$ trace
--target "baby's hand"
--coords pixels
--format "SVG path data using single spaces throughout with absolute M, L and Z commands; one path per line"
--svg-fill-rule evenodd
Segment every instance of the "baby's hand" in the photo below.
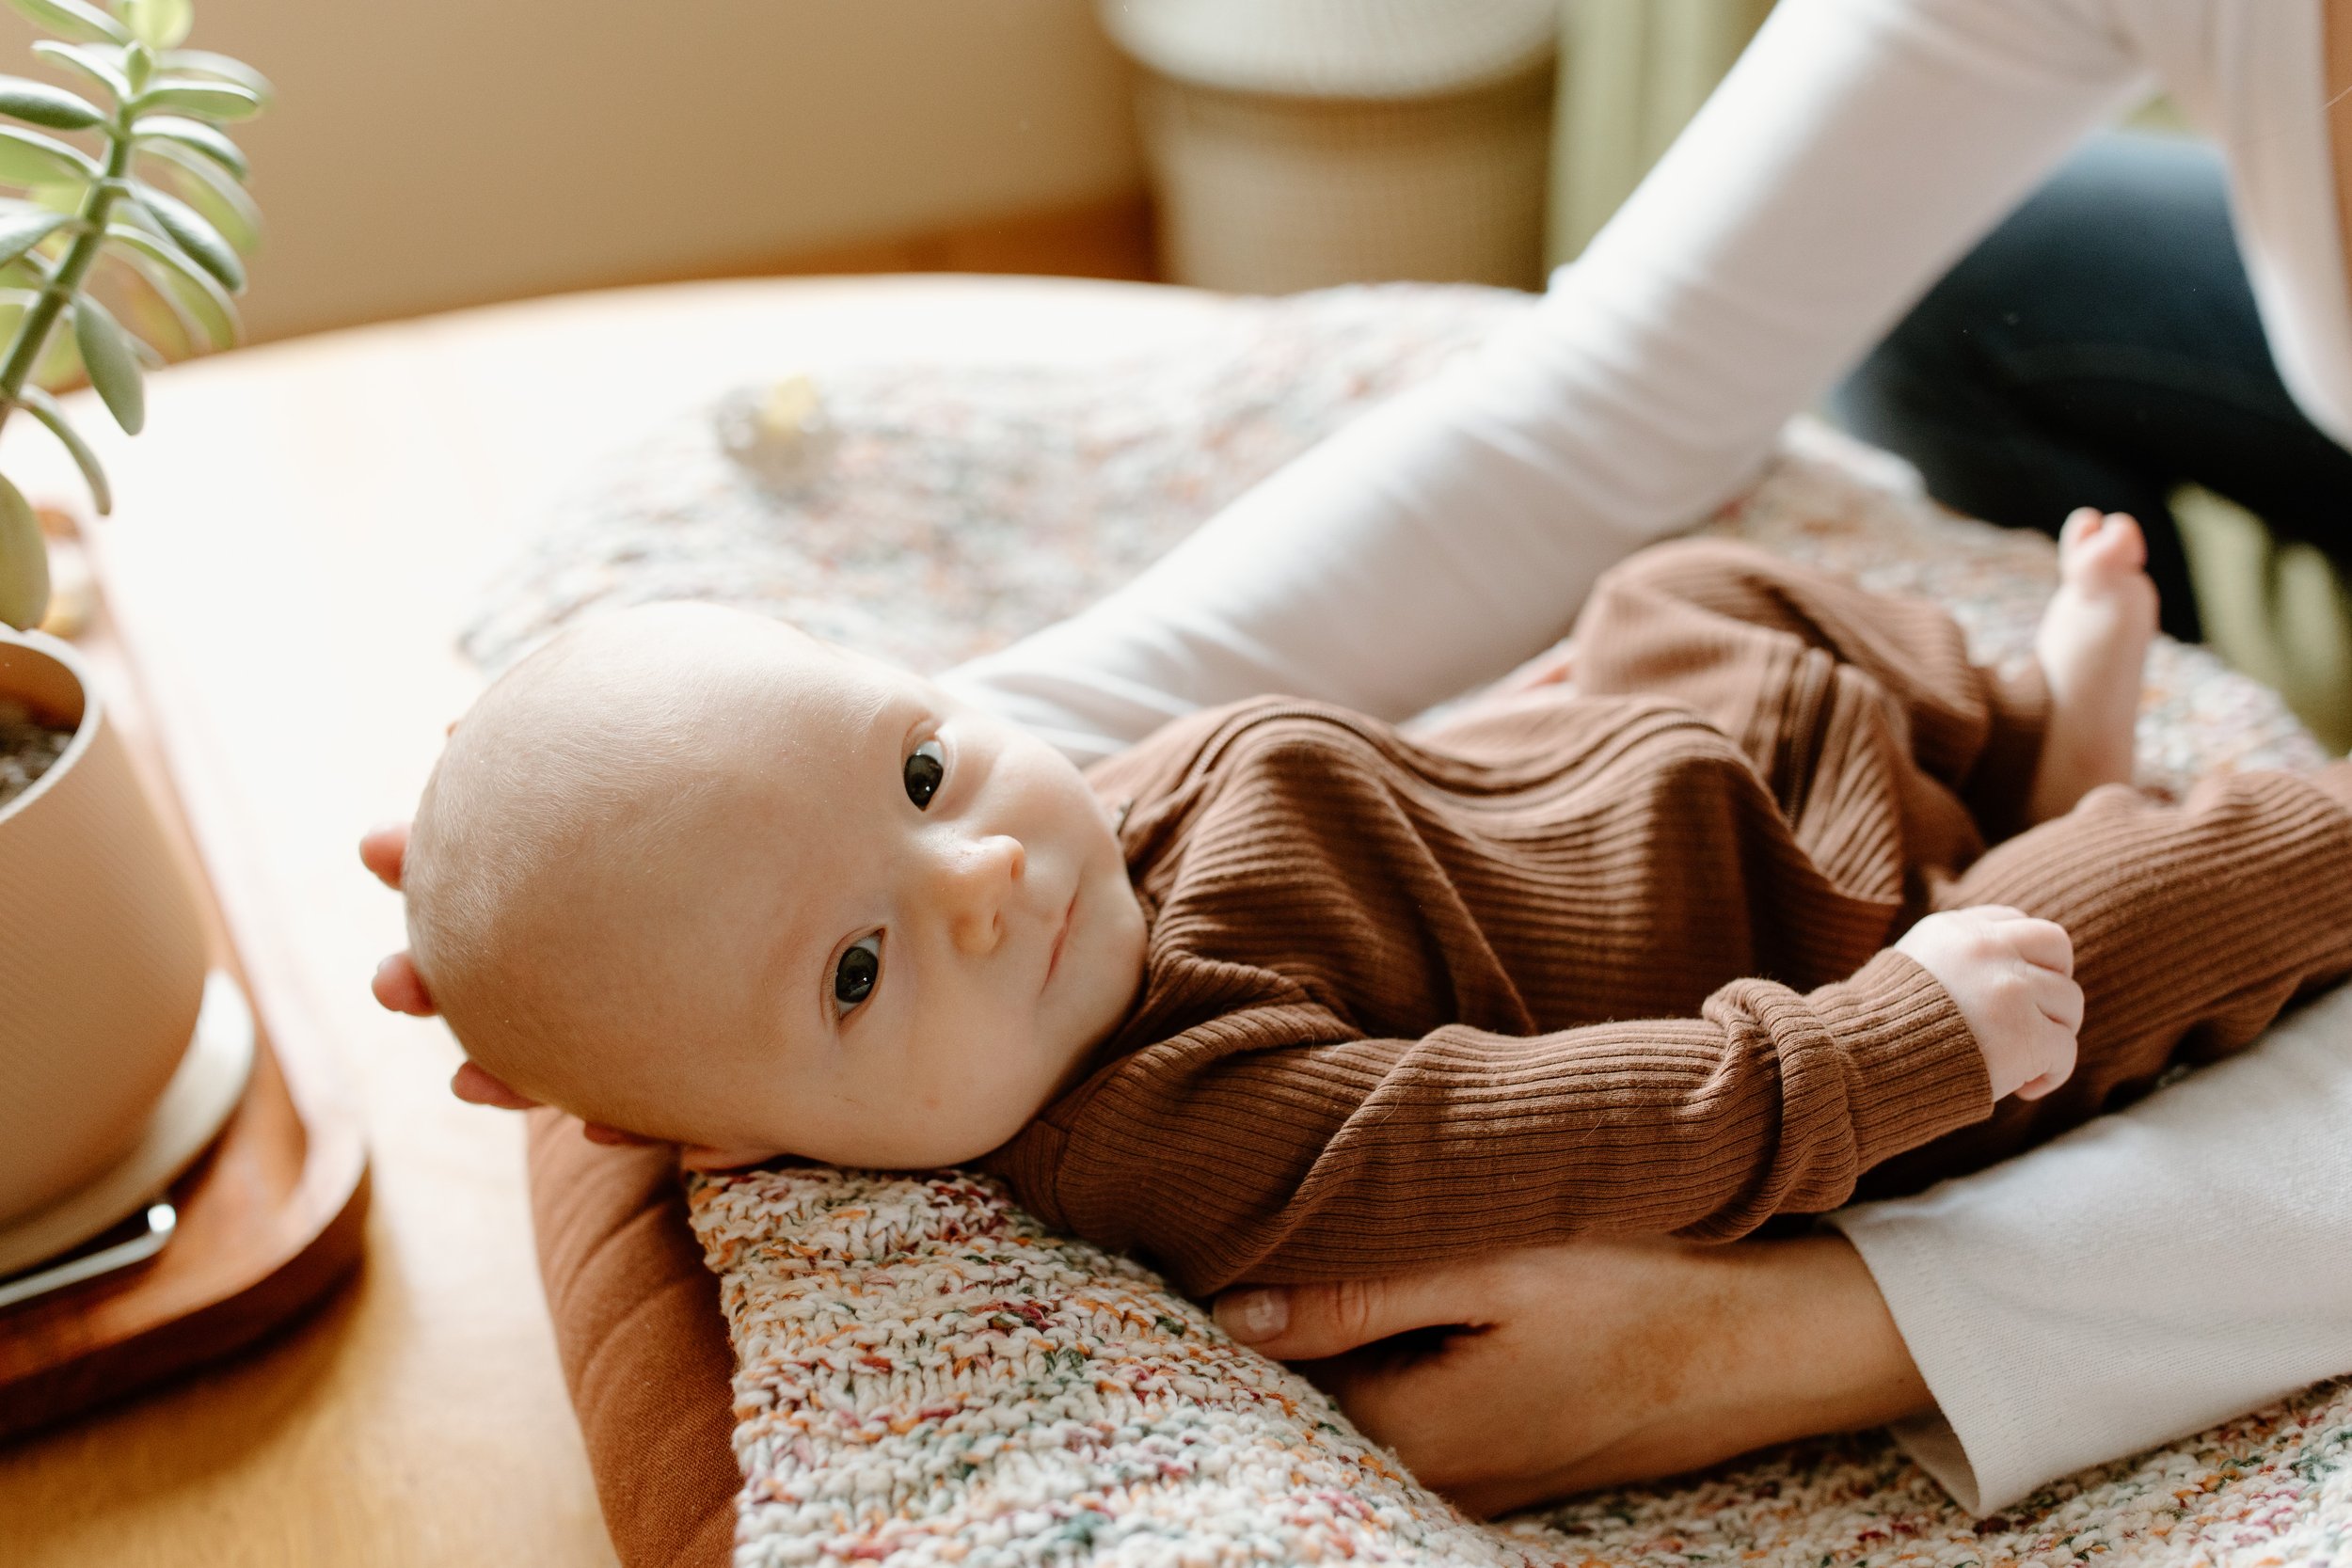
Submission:
M 2005 906 L 1982 906 L 1935 913 L 1916 923 L 1895 946 L 1929 971 L 1949 993 L 1984 1054 L 1994 1098 L 2040 1099 L 2063 1084 L 2074 1069 L 2084 1004 L 2082 989 L 2073 980 L 2072 942 L 2064 927 Z

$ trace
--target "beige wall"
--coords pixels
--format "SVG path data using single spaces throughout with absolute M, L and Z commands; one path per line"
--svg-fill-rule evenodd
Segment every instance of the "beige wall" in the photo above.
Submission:
M 1084 0 L 199 0 L 193 45 L 238 55 L 272 76 L 279 100 L 265 117 L 231 131 L 248 150 L 268 228 L 244 306 L 255 340 L 476 302 L 652 277 L 753 268 L 805 250 L 930 229 L 980 216 L 1085 202 L 1140 183 L 1124 68 Z M 52 74 L 24 50 L 34 33 L 13 11 L 0 9 L 0 71 Z

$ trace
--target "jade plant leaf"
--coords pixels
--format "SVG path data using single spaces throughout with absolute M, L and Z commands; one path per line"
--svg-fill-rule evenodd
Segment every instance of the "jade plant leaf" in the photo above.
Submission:
M 18 327 L 30 305 L 38 295 L 31 291 L 9 288 L 0 291 L 0 341 L 12 341 Z
M 249 163 L 241 149 L 216 127 L 197 120 L 172 116 L 142 117 L 136 123 L 135 141 L 144 149 L 156 140 L 191 148 L 242 181 L 249 177 Z
M 241 85 L 225 81 L 207 81 L 183 75 L 160 78 L 141 93 L 135 103 L 140 110 L 174 111 L 217 120 L 240 120 L 259 113 L 262 104 L 260 96 Z
M 107 298 L 119 323 L 127 329 L 144 363 L 151 369 L 193 356 L 205 347 L 197 331 L 151 280 L 126 262 L 108 270 L 115 290 Z
M 36 133 L 0 125 L 0 182 L 27 185 L 62 181 L 85 181 L 100 177 L 101 170 L 92 159 L 71 146 Z
M 94 388 L 125 434 L 137 435 L 144 423 L 143 376 L 130 337 L 107 310 L 93 298 L 80 294 L 73 303 L 74 340 Z
M 0 75 L 0 114 L 56 130 L 81 130 L 104 122 L 105 113 L 75 94 L 56 87 L 18 77 Z
M 246 277 L 235 251 L 209 221 L 177 198 L 135 180 L 131 182 L 132 197 L 156 223 L 166 236 L 232 293 L 243 290 Z
M 192 21 L 192 0 L 119 0 L 119 8 L 121 19 L 138 40 L 158 51 L 174 48 L 186 39 Z
M 42 389 L 28 387 L 20 394 L 19 403 L 54 434 L 68 451 L 90 489 L 95 509 L 101 515 L 111 513 L 111 489 L 96 455 L 77 431 L 73 430 L 56 401 Z
M 52 432 L 82 472 L 99 512 L 111 511 L 111 488 L 95 453 L 51 393 L 84 377 L 125 434 L 137 435 L 145 420 L 144 370 L 180 354 L 234 343 L 240 331 L 231 295 L 246 282 L 240 253 L 259 243 L 260 212 L 242 185 L 250 169 L 244 151 L 216 126 L 256 115 L 273 97 L 267 79 L 230 56 L 180 47 L 191 30 L 192 0 L 0 0 L 54 36 L 35 42 L 36 56 L 87 78 L 73 89 L 0 73 L 0 118 L 42 129 L 0 123 L 0 340 L 14 344 L 12 384 L 0 393 L 0 421 L 21 408 Z M 0 477 L 0 616 L 23 625 L 40 617 L 49 596 L 46 554 L 34 511 L 16 488 Z M 104 166 L 87 151 L 42 132 L 93 132 L 106 140 Z
M 101 254 L 133 270 L 163 294 L 194 333 L 199 333 L 215 348 L 232 347 L 239 336 L 238 317 L 230 295 L 210 274 L 167 241 L 127 226 L 109 226 L 109 250 Z
M 79 214 L 87 190 L 87 182 L 76 181 L 37 183 L 25 187 L 24 198 L 32 205 L 63 215 L 70 216 Z
M 30 46 L 36 55 L 77 71 L 102 86 L 119 101 L 130 99 L 134 90 L 128 78 L 115 61 L 121 52 L 96 45 L 78 45 L 41 39 Z
M 50 234 L 72 221 L 67 215 L 36 208 L 24 208 L 0 213 L 0 264 L 14 261 L 27 252 Z
M 6 0 L 12 8 L 53 34 L 82 41 L 124 43 L 130 40 L 131 33 L 121 23 L 83 0 Z
M 23 630 L 36 626 L 45 614 L 51 594 L 45 546 L 34 509 L 18 489 L 4 478 L 0 478 L 0 622 Z
M 59 321 L 46 335 L 29 379 L 35 386 L 53 391 L 76 388 L 87 382 L 87 372 L 72 332 L 61 329 L 63 323 Z
M 251 254 L 259 245 L 262 219 L 258 206 L 232 177 L 201 155 L 169 143 L 144 150 L 167 166 L 163 171 L 172 189 L 216 230 L 240 255 Z
M 246 88 L 263 106 L 267 105 L 274 96 L 274 88 L 262 74 L 250 66 L 233 57 L 207 51 L 174 49 L 162 53 L 161 63 L 166 69 L 178 72 L 226 81 Z

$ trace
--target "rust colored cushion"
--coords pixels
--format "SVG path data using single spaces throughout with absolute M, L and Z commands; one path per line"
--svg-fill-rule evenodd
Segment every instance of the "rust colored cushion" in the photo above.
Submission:
M 672 1148 L 603 1147 L 586 1141 L 575 1118 L 541 1109 L 529 1114 L 529 1184 L 540 1269 L 564 1372 L 583 1434 L 606 1525 L 624 1568 L 722 1568 L 730 1560 L 741 1480 L 732 1450 L 732 1360 L 715 1277 L 707 1268 L 688 1223 Z

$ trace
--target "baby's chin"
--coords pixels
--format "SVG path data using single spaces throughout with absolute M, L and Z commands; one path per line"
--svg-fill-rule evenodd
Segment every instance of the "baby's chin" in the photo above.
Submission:
M 956 1125 L 919 1125 L 912 1109 L 892 1126 L 867 1129 L 836 1128 L 775 1138 L 758 1137 L 726 1145 L 706 1146 L 749 1165 L 782 1157 L 846 1167 L 895 1171 L 918 1171 L 967 1164 L 1001 1147 L 1029 1122 L 1031 1116 L 964 1119 Z

